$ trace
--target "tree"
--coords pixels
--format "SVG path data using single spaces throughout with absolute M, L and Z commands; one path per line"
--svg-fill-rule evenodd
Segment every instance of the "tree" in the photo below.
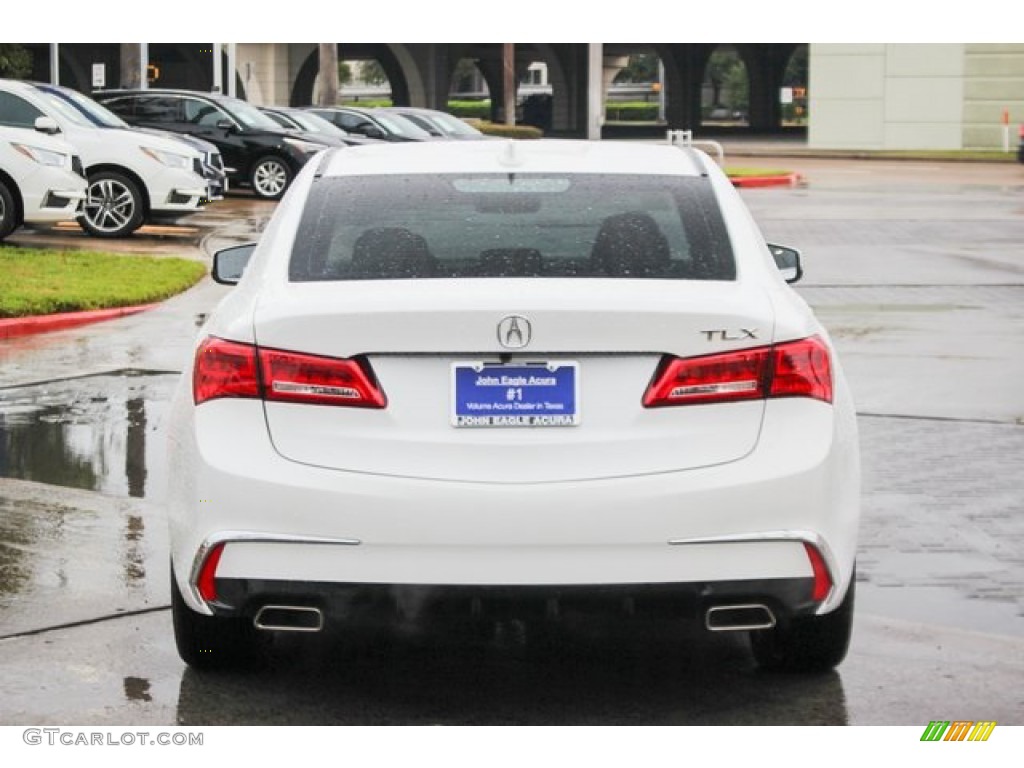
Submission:
M 652 83 L 658 81 L 659 57 L 653 53 L 630 54 L 628 65 L 615 76 L 615 83 Z
M 789 61 L 783 77 L 783 85 L 789 87 L 806 86 L 808 81 L 808 73 L 809 67 L 808 58 L 808 46 L 805 44 L 797 47 Z
M 389 79 L 382 65 L 375 59 L 363 62 L 361 69 L 361 78 L 364 83 L 372 85 L 380 85 L 388 83 Z
M 458 93 L 473 91 L 477 89 L 476 83 L 480 74 L 479 69 L 475 60 L 470 58 L 462 58 L 457 63 L 452 75 L 452 83 L 451 92 Z
M 33 61 L 30 52 L 20 45 L 9 43 L 0 43 L 0 76 L 14 78 L 25 78 L 31 74 Z
M 745 64 L 733 47 L 722 47 L 715 50 L 709 58 L 705 72 L 705 85 L 711 88 L 711 107 L 726 107 L 733 110 L 746 111 L 749 101 L 749 84 Z
M 338 71 L 339 83 L 342 85 L 347 85 L 351 83 L 353 77 L 352 68 L 348 61 L 341 61 L 338 65 Z

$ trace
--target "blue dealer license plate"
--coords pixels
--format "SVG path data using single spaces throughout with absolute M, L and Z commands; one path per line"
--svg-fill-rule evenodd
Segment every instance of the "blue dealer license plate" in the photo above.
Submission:
M 580 423 L 578 397 L 579 383 L 577 362 L 555 361 L 543 364 L 529 365 L 510 365 L 481 363 L 453 363 L 452 368 L 452 399 L 451 422 L 455 427 L 502 427 L 525 426 L 529 427 L 574 426 Z

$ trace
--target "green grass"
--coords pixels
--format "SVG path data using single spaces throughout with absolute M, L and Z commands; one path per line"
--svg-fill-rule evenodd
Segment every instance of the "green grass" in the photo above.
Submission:
M 85 251 L 63 251 L 6 247 L 0 246 L 0 317 L 16 317 L 41 314 L 122 307 L 159 301 L 181 292 L 198 282 L 205 273 L 205 266 L 199 262 L 178 258 L 158 258 Z
M 376 108 L 384 108 L 393 106 L 392 99 L 379 99 L 361 98 L 359 99 L 345 99 L 341 102 L 343 106 L 349 106 L 367 109 Z

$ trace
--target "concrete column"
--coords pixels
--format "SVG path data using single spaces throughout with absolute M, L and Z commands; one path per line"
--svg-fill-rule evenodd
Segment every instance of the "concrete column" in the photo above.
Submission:
M 236 97 L 237 93 L 237 86 L 236 43 L 227 43 L 228 80 L 227 85 L 227 94 L 232 97 Z
M 141 88 L 146 79 L 145 66 L 142 50 L 143 44 L 131 43 L 120 43 L 119 48 L 120 63 L 119 68 L 119 84 L 120 88 L 135 89 Z
M 515 43 L 504 43 L 502 48 L 503 86 L 504 121 L 505 125 L 511 126 L 515 125 L 516 99 L 515 54 Z
M 52 85 L 59 85 L 59 43 L 50 43 L 50 80 Z
M 222 72 L 221 47 L 221 43 L 211 43 L 211 50 L 213 69 L 212 84 L 211 91 L 215 93 L 221 93 L 223 80 Z
M 340 86 L 339 82 L 337 44 L 333 43 L 319 43 L 319 86 L 318 105 L 323 106 L 335 106 L 338 102 Z
M 603 78 L 604 70 L 603 43 L 589 43 L 588 48 L 587 102 L 586 139 L 599 140 L 601 136 L 601 128 L 603 123 L 604 101 L 604 87 Z

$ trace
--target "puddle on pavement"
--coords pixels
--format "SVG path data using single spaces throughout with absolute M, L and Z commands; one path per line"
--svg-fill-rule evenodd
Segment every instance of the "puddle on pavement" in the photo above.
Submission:
M 178 374 L 128 370 L 0 390 L 0 476 L 97 491 L 118 496 L 157 498 L 163 496 L 165 450 L 163 428 Z

